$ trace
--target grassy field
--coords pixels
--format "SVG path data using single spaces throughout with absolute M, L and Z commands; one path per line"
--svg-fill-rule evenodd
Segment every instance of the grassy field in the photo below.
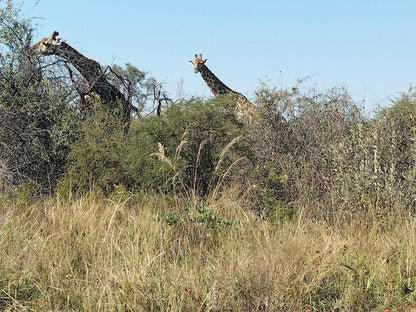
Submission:
M 345 87 L 320 90 L 306 77 L 298 80 L 295 86 L 287 90 L 262 83 L 254 90 L 256 109 L 250 124 L 239 120 L 235 93 L 218 96 L 206 100 L 191 95 L 181 99 L 170 98 L 163 88 L 164 84 L 129 63 L 109 67 L 87 86 L 87 77 L 61 58 L 39 58 L 33 54 L 34 19 L 23 19 L 9 0 L 7 8 L 2 10 L 0 53 L 2 75 L 0 84 L 0 311 L 299 311 L 307 312 L 330 311 L 416 311 L 416 93 L 414 87 L 392 99 L 391 106 L 365 113 L 364 102 L 355 102 Z M 103 80 L 112 87 L 106 90 L 101 87 L 101 101 L 93 98 Z M 119 91 L 127 101 L 110 101 L 120 96 Z M 134 108 L 138 111 L 127 119 L 127 112 Z
M 185 198 L 173 198 L 151 195 L 129 196 L 122 194 L 108 198 L 93 192 L 78 198 L 45 198 L 30 203 L 2 198 L 0 209 L 0 310 L 5 311 L 410 311 L 415 306 L 416 284 L 416 221 L 406 217 L 378 220 L 367 215 L 358 215 L 332 224 L 307 217 L 311 207 L 300 208 L 296 216 L 288 222 L 260 218 L 233 196 L 231 191 L 214 201 L 205 203 Z

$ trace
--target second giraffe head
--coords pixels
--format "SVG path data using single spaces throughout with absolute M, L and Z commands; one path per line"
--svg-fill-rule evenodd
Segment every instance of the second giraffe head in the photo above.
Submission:
M 56 50 L 59 46 L 60 45 L 66 41 L 63 39 L 57 39 L 57 36 L 60 34 L 56 31 L 54 31 L 52 35 L 50 37 L 42 39 L 42 40 L 37 43 L 33 45 L 31 49 L 36 53 L 42 55 L 53 55 L 56 51 Z
M 196 73 L 200 72 L 200 68 L 207 63 L 208 59 L 205 59 L 205 61 L 202 57 L 202 54 L 199 55 L 199 58 L 197 54 L 195 54 L 195 59 L 193 61 L 189 61 L 194 67 L 194 72 Z

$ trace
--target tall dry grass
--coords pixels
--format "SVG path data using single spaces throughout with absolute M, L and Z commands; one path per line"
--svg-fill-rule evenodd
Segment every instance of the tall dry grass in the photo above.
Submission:
M 402 312 L 415 305 L 416 283 L 416 222 L 410 218 L 391 220 L 368 220 L 359 217 L 344 225 L 333 225 L 303 217 L 301 213 L 291 221 L 279 222 L 268 219 L 262 220 L 250 210 L 245 210 L 234 196 L 237 192 L 230 191 L 208 205 L 184 199 L 145 195 L 134 197 L 116 196 L 111 200 L 93 192 L 80 198 L 45 198 L 29 205 L 3 199 L 0 208 L 0 310 L 5 311 L 382 311 L 386 309 Z

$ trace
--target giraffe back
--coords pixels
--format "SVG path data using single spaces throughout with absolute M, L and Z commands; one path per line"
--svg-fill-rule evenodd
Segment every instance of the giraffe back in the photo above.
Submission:
M 256 110 L 256 106 L 252 103 L 242 94 L 235 91 L 231 91 L 235 94 L 235 110 L 237 118 L 242 121 L 248 124 L 250 124 L 253 120 Z

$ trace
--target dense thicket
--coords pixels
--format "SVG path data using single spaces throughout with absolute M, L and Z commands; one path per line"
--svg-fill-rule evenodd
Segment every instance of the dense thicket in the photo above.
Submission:
M 181 193 L 187 196 L 215 197 L 222 189 L 238 184 L 243 198 L 262 215 L 277 214 L 280 219 L 293 216 L 294 207 L 313 207 L 309 212 L 317 216 L 333 219 L 339 211 L 362 212 L 383 215 L 405 210 L 411 211 L 415 210 L 414 129 L 415 95 L 412 90 L 398 99 L 392 107 L 383 109 L 372 118 L 366 118 L 344 89 L 336 89 L 323 93 L 309 91 L 303 94 L 263 88 L 258 91 L 259 112 L 256 122 L 249 126 L 241 124 L 227 108 L 231 99 L 227 97 L 204 101 L 193 99 L 179 102 L 167 108 L 161 117 L 151 116 L 134 120 L 129 134 L 126 138 L 120 133 L 113 133 L 101 125 L 106 124 L 111 128 L 111 122 L 89 121 L 82 126 L 82 138 L 74 143 L 69 157 L 71 164 L 64 180 L 67 185 L 86 190 L 94 185 L 110 193 L 116 186 L 121 185 L 132 191 L 148 191 Z
M 32 36 L 32 32 L 29 21 L 16 19 L 16 13 L 9 8 L 0 12 L 2 17 L 0 31 L 1 56 L 0 97 L 0 187 L 31 182 L 33 186 L 43 192 L 51 191 L 59 178 L 63 175 L 66 162 L 66 155 L 70 145 L 74 140 L 73 126 L 76 119 L 68 103 L 68 91 L 61 87 L 54 81 L 43 79 L 39 61 L 29 52 Z
M 415 208 L 414 143 L 414 118 L 416 98 L 413 89 L 397 99 L 391 108 L 385 108 L 370 119 L 365 117 L 362 111 L 351 99 L 344 89 L 333 89 L 324 93 L 310 92 L 304 94 L 296 92 L 291 93 L 267 89 L 261 89 L 258 100 L 263 107 L 261 123 L 263 130 L 256 140 L 261 142 L 260 149 L 256 151 L 261 157 L 263 163 L 270 164 L 286 178 L 283 187 L 285 191 L 285 202 L 296 202 L 298 206 L 313 206 L 313 215 L 320 215 L 331 218 L 341 211 L 347 211 L 353 215 L 358 211 L 373 213 L 377 215 L 389 214 L 405 209 L 413 212 Z
M 11 0 L 8 6 L 0 11 L 0 183 L 0 190 L 8 187 L 25 186 L 36 194 L 52 193 L 60 180 L 64 178 L 68 169 L 68 156 L 73 144 L 84 138 L 84 133 L 80 130 L 88 122 L 105 122 L 103 115 L 110 116 L 115 115 L 106 107 L 102 107 L 98 99 L 88 92 L 87 82 L 70 63 L 55 57 L 43 58 L 36 55 L 31 51 L 33 29 L 30 20 L 20 18 L 18 9 L 14 9 Z M 144 106 L 147 101 L 164 101 L 164 94 L 160 84 L 130 64 L 126 64 L 124 68 L 116 65 L 105 70 L 108 80 L 119 89 L 130 103 L 136 115 Z M 114 119 L 110 127 L 110 120 L 105 128 L 115 134 L 119 127 Z
M 155 192 L 179 194 L 207 199 L 217 197 L 222 190 L 238 185 L 238 191 L 242 199 L 262 216 L 275 216 L 280 219 L 288 218 L 301 209 L 316 216 L 334 219 L 339 211 L 347 211 L 352 215 L 358 211 L 382 215 L 404 210 L 413 212 L 415 208 L 415 132 L 416 96 L 412 90 L 398 98 L 391 108 L 384 108 L 371 118 L 367 118 L 344 89 L 334 89 L 323 92 L 298 88 L 288 91 L 262 86 L 257 90 L 258 115 L 251 125 L 242 124 L 229 109 L 232 98 L 220 97 L 206 101 L 197 99 L 165 101 L 161 117 L 151 114 L 146 116 L 134 115 L 128 135 L 117 129 L 115 117 L 96 101 L 92 106 L 93 114 L 86 114 L 80 110 L 79 85 L 83 80 L 70 65 L 55 58 L 38 58 L 31 53 L 32 33 L 30 21 L 19 19 L 18 14 L 9 8 L 2 11 L 1 35 L 0 120 L 0 185 L 2 189 L 25 185 L 39 193 L 52 192 L 57 189 L 64 192 L 85 191 L 96 187 L 108 194 L 120 186 L 131 192 Z M 139 112 L 149 99 L 159 106 L 162 102 L 160 84 L 130 64 L 125 67 L 115 66 L 107 72 L 112 83 L 120 89 Z
M 250 125 L 240 122 L 231 110 L 233 97 L 221 96 L 206 101 L 198 98 L 170 100 L 159 83 L 131 64 L 104 69 L 108 82 L 119 89 L 134 109 L 127 134 L 116 114 L 84 88 L 86 81 L 72 65 L 56 57 L 38 57 L 31 52 L 32 36 L 31 20 L 21 19 L 9 0 L 9 6 L 0 12 L 0 248 L 0 311 L 154 311 L 391 311 L 412 311 L 416 305 L 416 242 L 415 238 L 416 188 L 416 92 L 413 88 L 370 117 L 351 98 L 344 88 L 323 91 L 306 89 L 301 84 L 289 91 L 261 85 L 256 92 L 257 113 Z

